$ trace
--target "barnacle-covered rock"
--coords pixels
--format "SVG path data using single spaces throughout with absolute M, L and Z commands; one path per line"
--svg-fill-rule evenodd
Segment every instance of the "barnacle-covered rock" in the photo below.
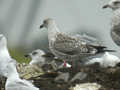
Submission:
M 17 67 L 17 69 L 21 78 L 28 79 L 34 77 L 40 76 L 40 75 L 44 74 L 44 70 L 43 72 L 42 68 L 40 68 L 34 65 L 24 64 L 18 64 Z
M 99 90 L 101 86 L 102 85 L 100 85 L 96 83 L 86 83 L 82 84 L 78 84 L 74 87 L 70 88 L 70 90 Z

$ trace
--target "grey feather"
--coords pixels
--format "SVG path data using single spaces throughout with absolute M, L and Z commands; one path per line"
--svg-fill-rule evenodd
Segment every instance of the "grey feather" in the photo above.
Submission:
M 112 27 L 111 28 L 111 36 L 114 42 L 119 46 L 120 46 L 120 0 L 110 0 L 109 3 L 104 6 L 106 9 L 108 7 L 112 9 L 113 13 L 112 19 L 111 22 Z

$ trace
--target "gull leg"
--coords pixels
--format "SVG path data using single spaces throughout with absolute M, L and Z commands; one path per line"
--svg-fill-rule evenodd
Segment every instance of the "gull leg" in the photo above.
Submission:
M 66 61 L 64 59 L 64 68 L 66 68 Z

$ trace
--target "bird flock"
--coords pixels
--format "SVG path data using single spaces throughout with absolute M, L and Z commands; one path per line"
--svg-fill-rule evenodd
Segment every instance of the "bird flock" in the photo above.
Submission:
M 40 49 L 35 50 L 25 55 L 26 58 L 30 57 L 32 59 L 29 65 L 33 65 L 38 67 L 38 70 L 46 64 L 51 64 L 53 68 L 53 70 L 56 70 L 60 68 L 70 68 L 76 66 L 76 63 L 80 61 L 85 61 L 86 59 L 84 58 L 90 58 L 88 57 L 99 55 L 97 54 L 102 54 L 102 56 L 98 58 L 99 57 L 90 59 L 92 60 L 88 60 L 83 64 L 88 65 L 93 64 L 97 62 L 98 64 L 99 62 L 100 66 L 105 68 L 108 67 L 115 67 L 119 62 L 120 64 L 120 59 L 116 56 L 109 53 L 110 52 L 115 52 L 114 50 L 110 50 L 105 46 L 100 44 L 100 42 L 95 38 L 88 35 L 75 35 L 73 36 L 66 33 L 62 32 L 58 29 L 57 25 L 54 19 L 50 18 L 44 20 L 42 25 L 40 25 L 40 30 L 47 29 L 48 31 L 49 51 L 50 52 L 46 52 Z M 6 37 L 2 34 L 0 34 L 0 76 L 3 76 L 7 78 L 5 85 L 5 90 L 40 90 L 40 89 L 34 86 L 31 82 L 24 79 L 21 79 L 17 69 L 17 64 L 18 62 L 11 57 L 8 50 L 7 45 L 7 41 Z M 107 4 L 102 7 L 105 8 L 111 8 L 113 12 L 113 16 L 111 22 L 111 36 L 114 42 L 119 46 L 120 46 L 120 0 L 109 0 L 111 1 Z M 62 78 L 65 78 L 66 83 L 68 78 L 64 77 L 65 75 L 69 75 L 67 72 L 66 74 L 62 74 L 60 75 L 61 77 L 58 77 L 54 80 L 56 80 L 62 77 Z M 62 60 L 62 63 L 56 63 L 56 61 Z M 80 73 L 77 75 L 79 76 L 82 74 Z M 71 81 L 74 79 L 75 79 L 74 77 Z

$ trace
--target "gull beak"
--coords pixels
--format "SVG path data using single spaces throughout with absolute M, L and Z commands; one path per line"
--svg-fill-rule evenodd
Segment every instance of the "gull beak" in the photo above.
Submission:
M 111 6 L 107 4 L 105 5 L 101 8 L 105 9 Z
M 27 58 L 31 56 L 29 54 L 25 54 L 27 55 L 25 55 L 23 56 Z
M 40 29 L 44 27 L 44 24 L 42 24 L 41 26 L 40 24 Z

